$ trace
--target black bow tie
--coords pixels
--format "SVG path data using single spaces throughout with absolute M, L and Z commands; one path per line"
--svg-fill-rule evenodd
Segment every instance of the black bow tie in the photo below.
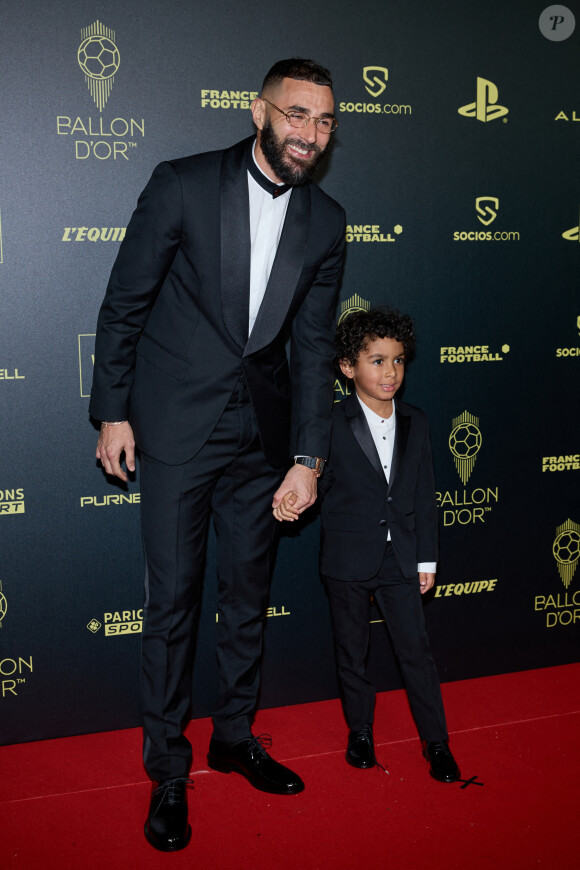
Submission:
M 266 191 L 271 194 L 274 198 L 278 197 L 291 189 L 291 185 L 288 184 L 278 185 L 265 176 L 258 168 L 253 158 L 253 155 L 250 154 L 247 167 L 249 172 L 254 180 Z

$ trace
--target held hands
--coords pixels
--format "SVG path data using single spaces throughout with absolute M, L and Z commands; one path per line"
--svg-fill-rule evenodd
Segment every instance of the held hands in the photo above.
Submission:
M 120 464 L 121 455 L 124 451 L 127 469 L 132 472 L 135 470 L 135 443 L 132 429 L 129 423 L 126 421 L 114 426 L 102 426 L 99 436 L 96 451 L 96 458 L 100 460 L 107 474 L 115 476 L 127 483 L 127 475 L 123 470 Z
M 294 507 L 299 497 L 293 492 L 291 491 L 286 493 L 282 500 L 277 507 L 273 509 L 274 517 L 281 522 L 285 520 L 291 522 L 299 518 L 299 513 Z
M 274 496 L 272 504 L 274 517 L 279 521 L 295 521 L 301 513 L 315 503 L 317 492 L 317 479 L 315 473 L 310 469 L 302 465 L 294 465 L 288 472 Z
M 421 595 L 428 591 L 433 587 L 435 580 L 435 573 L 419 572 L 419 577 L 420 589 Z

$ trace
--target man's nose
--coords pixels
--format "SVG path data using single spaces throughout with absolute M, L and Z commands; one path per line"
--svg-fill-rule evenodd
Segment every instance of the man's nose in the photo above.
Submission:
M 318 130 L 314 119 L 310 118 L 308 125 L 302 129 L 302 134 L 304 139 L 309 143 L 316 143 L 318 134 Z

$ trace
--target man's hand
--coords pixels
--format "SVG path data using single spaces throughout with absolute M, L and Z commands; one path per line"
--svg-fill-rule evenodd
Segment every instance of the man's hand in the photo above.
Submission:
M 423 594 L 432 588 L 434 584 L 436 575 L 433 573 L 419 572 L 420 591 L 422 595 Z
M 287 518 L 276 515 L 276 511 L 287 493 L 291 493 L 296 496 L 296 500 L 291 506 L 286 502 L 286 510 L 291 507 L 295 518 L 315 502 L 317 493 L 317 478 L 313 470 L 298 464 L 290 468 L 280 486 L 274 495 L 272 505 L 276 519 L 283 519 Z
M 135 470 L 135 443 L 132 428 L 128 422 L 123 422 L 118 425 L 102 427 L 100 432 L 96 450 L 96 458 L 100 460 L 107 474 L 115 476 L 127 483 L 127 475 L 123 470 L 120 464 L 121 455 L 124 451 L 127 469 L 132 472 Z

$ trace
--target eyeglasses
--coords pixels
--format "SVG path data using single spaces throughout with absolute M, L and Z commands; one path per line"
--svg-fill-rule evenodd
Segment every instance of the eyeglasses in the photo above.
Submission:
M 312 119 L 314 122 L 317 130 L 322 133 L 329 134 L 335 131 L 338 127 L 338 123 L 334 117 L 317 117 L 311 116 L 304 112 L 295 111 L 289 112 L 284 111 L 267 99 L 263 98 L 263 100 L 285 116 L 289 124 L 294 127 L 299 128 L 307 127 Z

